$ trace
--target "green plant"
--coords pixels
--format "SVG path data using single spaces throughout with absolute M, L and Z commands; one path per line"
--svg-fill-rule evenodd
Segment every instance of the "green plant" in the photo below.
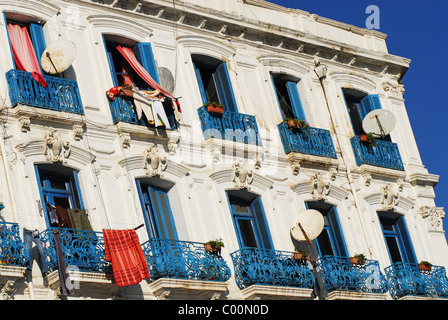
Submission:
M 364 264 L 366 261 L 367 260 L 364 254 L 356 254 L 352 257 L 354 258 L 358 261 L 356 263 L 360 264 Z
M 222 238 L 220 238 L 218 239 L 209 241 L 208 243 L 210 244 L 212 248 L 216 250 L 220 250 L 223 246 L 224 248 L 224 242 L 223 244 Z
M 296 252 L 301 254 L 301 258 L 299 259 L 304 260 L 309 256 L 309 252 L 305 250 L 300 248 L 296 248 L 295 251 Z
M 291 130 L 298 129 L 302 129 L 306 130 L 310 128 L 309 123 L 302 119 L 296 119 L 291 117 L 287 117 L 286 119 L 285 117 L 285 121 Z
M 373 137 L 373 133 L 367 133 L 367 139 L 370 146 L 374 146 L 376 145 L 376 141 L 374 135 Z
M 205 106 L 205 107 L 210 105 L 215 107 L 224 108 L 224 106 L 223 105 L 216 102 L 206 102 L 202 105 L 204 106 Z
M 423 260 L 418 264 L 420 264 L 424 265 L 428 267 L 432 267 L 432 263 L 431 263 L 427 261 Z

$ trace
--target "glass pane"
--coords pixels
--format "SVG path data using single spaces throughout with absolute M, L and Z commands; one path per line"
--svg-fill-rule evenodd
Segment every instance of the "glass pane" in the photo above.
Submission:
M 318 237 L 317 239 L 320 253 L 321 256 L 330 255 L 334 255 L 334 251 L 332 247 L 331 241 L 327 229 L 324 229 Z
M 247 219 L 238 219 L 238 223 L 240 231 L 242 243 L 244 247 L 258 247 L 253 228 L 252 221 Z
M 66 190 L 68 189 L 67 185 L 68 183 L 64 181 L 60 180 L 52 179 L 50 179 L 50 187 L 53 189 Z
M 386 237 L 386 241 L 390 255 L 391 259 L 392 259 L 392 263 L 398 262 L 402 262 L 402 259 L 397 240 L 395 237 Z
M 69 198 L 65 197 L 53 197 L 55 203 L 53 204 L 56 206 L 60 206 L 65 209 L 70 209 L 71 207 L 71 206 Z

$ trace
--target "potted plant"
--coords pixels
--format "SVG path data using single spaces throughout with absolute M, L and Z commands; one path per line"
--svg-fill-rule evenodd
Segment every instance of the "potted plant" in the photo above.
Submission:
M 353 264 L 364 264 L 366 261 L 367 260 L 364 254 L 355 254 L 355 255 L 349 258 L 350 263 Z
M 428 271 L 430 271 L 432 268 L 432 264 L 430 262 L 426 261 L 422 260 L 424 261 L 422 261 L 418 264 L 419 270 Z
M 209 242 L 204 243 L 204 249 L 209 252 L 215 252 L 220 253 L 222 247 L 224 247 L 224 242 L 223 244 L 222 238 L 214 240 L 207 241 Z
M 223 105 L 220 104 L 216 102 L 205 102 L 204 105 L 209 113 L 216 114 L 223 114 L 224 109 Z
M 288 116 L 285 120 L 285 122 L 290 130 L 299 130 L 303 129 L 305 130 L 309 128 L 309 125 L 305 120 L 301 119 L 296 119 L 289 117 Z
M 373 133 L 369 133 L 365 134 L 361 134 L 360 136 L 360 140 L 361 142 L 365 142 L 369 144 L 370 146 L 374 146 L 376 145 L 376 141 L 374 135 L 373 137 Z
M 296 249 L 294 253 L 293 254 L 293 259 L 296 260 L 309 260 L 309 254 L 306 250 L 300 249 Z

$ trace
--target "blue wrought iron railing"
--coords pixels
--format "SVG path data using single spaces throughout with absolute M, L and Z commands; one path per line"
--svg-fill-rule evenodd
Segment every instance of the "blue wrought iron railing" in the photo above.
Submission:
M 84 114 L 83 107 L 77 83 L 76 81 L 64 79 L 47 75 L 43 76 L 49 87 L 43 87 L 36 81 L 32 77 L 31 73 L 12 69 L 6 73 L 6 77 L 9 89 L 11 101 L 13 107 L 20 103 L 20 104 L 57 111 L 79 114 Z
M 396 143 L 380 140 L 376 140 L 376 146 L 371 146 L 366 143 L 360 141 L 359 136 L 354 136 L 351 140 L 351 142 L 355 157 L 357 165 L 367 164 L 371 165 L 399 170 L 404 170 L 404 169 L 400 154 Z
M 425 271 L 419 270 L 418 264 L 412 263 L 397 262 L 385 269 L 385 272 L 391 285 L 390 292 L 392 297 L 396 299 L 409 295 L 412 296 L 421 296 L 439 298 L 448 298 L 448 280 L 445 268 L 440 266 L 432 266 L 431 271 Z
M 153 281 L 162 278 L 175 278 L 182 279 L 205 280 L 218 281 L 223 282 L 228 280 L 231 275 L 230 269 L 225 261 L 220 255 L 205 251 L 202 243 L 186 241 L 182 241 L 153 238 L 142 244 L 143 251 L 146 257 L 151 277 L 149 281 Z
M 214 138 L 227 140 L 251 144 L 260 145 L 262 144 L 255 116 L 244 114 L 226 111 L 221 115 L 213 115 L 208 112 L 205 107 L 200 107 L 198 110 L 199 118 L 201 122 L 201 126 L 203 133 L 205 139 Z
M 2 264 L 20 266 L 24 266 L 28 260 L 28 253 L 26 249 L 23 241 L 20 236 L 19 231 L 19 227 L 17 223 L 0 222 L 0 263 Z
M 293 131 L 289 129 L 286 123 L 282 121 L 278 126 L 282 143 L 286 154 L 293 152 L 301 153 L 332 158 L 337 158 L 336 152 L 333 143 L 330 132 L 328 130 L 310 127 L 308 129 L 298 130 L 296 129 Z
M 375 260 L 368 260 L 363 264 L 350 264 L 348 257 L 328 256 L 324 256 L 317 260 L 318 271 L 327 290 L 330 292 L 337 290 L 376 293 L 384 293 L 388 291 L 389 285 L 387 279 L 381 271 L 380 272 L 379 262 Z
M 305 288 L 312 288 L 315 281 L 313 274 L 307 266 L 293 259 L 293 252 L 253 248 L 244 248 L 230 254 L 234 265 L 235 275 L 235 280 L 239 288 L 243 289 L 253 285 L 262 285 L 283 286 Z
M 132 99 L 128 98 L 123 98 L 115 95 L 114 100 L 109 99 L 108 98 L 114 124 L 122 122 L 144 126 L 154 126 L 151 124 L 149 124 L 144 114 L 142 116 L 139 121 L 137 114 L 134 111 Z M 174 115 L 167 115 L 171 129 L 174 130 L 178 128 L 178 125 Z
M 105 259 L 103 234 L 100 232 L 61 228 L 49 228 L 41 233 L 41 238 L 45 245 L 44 248 L 44 252 L 48 262 L 48 266 L 50 270 L 54 270 L 58 268 L 56 252 L 54 242 L 53 233 L 54 229 L 58 231 L 61 239 L 62 250 L 64 254 L 65 260 L 68 267 L 77 267 L 80 271 L 93 272 L 110 272 L 110 265 Z

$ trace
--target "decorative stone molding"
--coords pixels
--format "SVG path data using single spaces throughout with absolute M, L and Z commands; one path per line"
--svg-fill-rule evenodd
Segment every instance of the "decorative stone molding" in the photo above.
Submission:
M 387 81 L 383 81 L 381 85 L 382 85 L 383 90 L 388 94 L 394 97 L 398 98 L 402 98 L 402 97 L 405 92 L 404 86 L 399 84 L 392 84 L 392 83 Z
M 249 189 L 251 184 L 252 184 L 254 178 L 254 174 L 252 170 L 247 168 L 247 164 L 244 162 L 238 162 L 233 165 L 233 175 L 232 180 L 235 184 L 235 187 L 242 189 L 246 188 Z
M 28 132 L 30 129 L 30 124 L 31 122 L 30 117 L 24 116 L 22 116 L 19 118 L 19 122 L 21 126 L 21 131 L 24 132 Z
M 423 218 L 427 223 L 429 231 L 443 231 L 443 220 L 445 216 L 445 213 L 443 208 L 437 207 L 421 206 L 418 211 L 418 212 Z
M 57 162 L 63 162 L 65 158 L 69 157 L 71 151 L 71 147 L 69 142 L 63 142 L 59 134 L 56 130 L 53 130 L 45 136 L 45 149 L 44 154 L 48 161 Z
M 390 183 L 380 188 L 382 189 L 381 190 L 382 194 L 381 202 L 383 209 L 389 211 L 389 210 L 393 210 L 395 206 L 397 206 L 399 202 L 399 192 L 395 190 L 394 186 Z
M 129 133 L 123 132 L 121 133 L 120 134 L 120 138 L 122 145 L 122 147 L 126 149 L 130 147 L 130 143 L 131 137 Z
M 157 176 L 155 175 L 163 176 L 162 172 L 166 170 L 167 164 L 167 157 L 163 154 L 161 154 L 161 150 L 156 146 L 151 146 L 144 151 L 144 156 L 145 162 L 144 166 L 145 174 L 152 176 Z
M 72 126 L 73 137 L 75 141 L 80 141 L 82 137 L 82 136 L 84 130 L 82 125 L 76 125 L 76 124 Z
M 329 193 L 330 192 L 330 188 L 331 186 L 329 182 L 325 182 L 321 174 L 322 173 L 317 173 L 312 176 L 310 180 L 311 182 L 311 187 L 310 191 L 313 199 L 318 200 L 324 200 Z

